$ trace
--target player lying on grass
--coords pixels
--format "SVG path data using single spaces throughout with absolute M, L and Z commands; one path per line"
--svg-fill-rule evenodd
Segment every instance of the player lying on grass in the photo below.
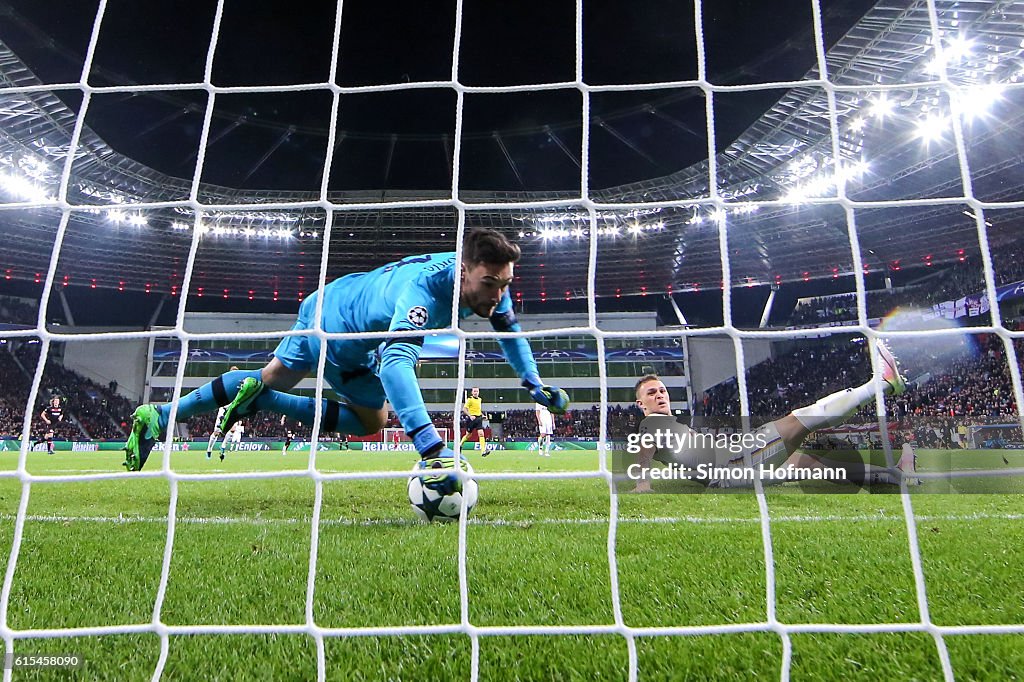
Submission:
M 328 340 L 324 379 L 346 402 L 323 399 L 321 431 L 364 436 L 379 432 L 387 422 L 387 399 L 422 458 L 433 468 L 451 468 L 453 453 L 429 420 L 415 372 L 424 336 L 394 336 L 389 333 L 447 328 L 451 325 L 455 277 L 461 277 L 459 318 L 475 314 L 489 319 L 505 355 L 533 400 L 563 414 L 570 402 L 564 390 L 542 383 L 529 343 L 525 339 L 503 337 L 500 332 L 520 332 L 508 290 L 521 249 L 495 230 L 479 229 L 466 234 L 461 264 L 453 252 L 412 256 L 368 272 L 348 275 L 332 282 L 308 297 L 300 307 L 294 330 L 311 329 L 318 297 L 323 296 L 322 328 L 327 333 L 378 332 L 377 337 Z M 273 359 L 261 370 L 228 372 L 178 400 L 178 421 L 227 406 L 219 429 L 225 433 L 236 420 L 264 409 L 312 425 L 316 406 L 314 399 L 286 393 L 318 366 L 321 339 L 314 334 L 285 337 L 275 350 Z M 126 468 L 138 472 L 167 427 L 172 405 L 146 405 L 137 407 L 126 448 Z
M 859 408 L 875 400 L 875 383 L 870 381 L 858 387 L 834 393 L 759 428 L 745 440 L 735 439 L 736 443 L 750 443 L 751 447 L 724 449 L 717 440 L 711 447 L 703 447 L 708 441 L 695 435 L 695 431 L 672 418 L 669 395 L 664 383 L 655 375 L 645 375 L 635 385 L 637 404 L 646 416 L 640 425 L 637 443 L 638 483 L 632 492 L 651 492 L 651 481 L 646 474 L 654 460 L 681 468 L 692 473 L 684 478 L 711 485 L 723 485 L 736 479 L 752 484 L 753 478 L 758 477 L 762 467 L 789 466 L 795 468 L 852 468 L 847 464 L 822 460 L 796 451 L 807 436 L 817 430 L 837 426 L 847 421 Z M 876 348 L 879 354 L 885 395 L 898 396 L 905 392 L 906 386 L 895 359 L 885 345 L 878 341 Z M 857 465 L 853 476 L 846 478 L 851 482 L 900 482 L 886 470 L 872 473 L 870 465 Z M 745 477 L 715 478 L 701 475 L 710 468 L 747 467 L 748 463 L 758 476 Z M 668 444 L 667 433 L 672 433 L 674 444 L 697 444 L 699 447 L 652 447 L 643 445 L 642 435 L 647 434 L 653 436 L 662 433 L 662 442 Z

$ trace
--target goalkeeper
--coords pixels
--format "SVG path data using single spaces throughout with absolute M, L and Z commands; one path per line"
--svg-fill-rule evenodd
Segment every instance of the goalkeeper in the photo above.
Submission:
M 495 332 L 520 332 L 508 290 L 521 249 L 495 230 L 479 229 L 466 233 L 461 264 L 453 252 L 411 256 L 366 273 L 356 273 L 337 279 L 305 299 L 292 330 L 309 330 L 313 324 L 317 297 L 323 296 L 322 328 L 326 333 L 380 332 L 380 336 L 327 341 L 324 379 L 346 402 L 322 399 L 322 431 L 364 436 L 379 432 L 388 421 L 385 400 L 389 401 L 421 457 L 435 467 L 451 468 L 453 453 L 430 421 L 415 374 L 424 336 L 395 336 L 391 333 L 443 329 L 451 325 L 455 276 L 461 277 L 459 318 L 475 314 L 489 319 Z M 314 334 L 284 337 L 274 352 L 274 357 L 263 370 L 229 371 L 178 400 L 177 420 L 227 407 L 218 428 L 225 433 L 236 420 L 261 410 L 276 412 L 306 424 L 313 424 L 315 399 L 286 393 L 318 366 L 321 339 Z M 543 385 L 527 339 L 498 337 L 502 350 L 533 400 L 560 414 L 568 408 L 569 400 L 562 388 Z M 172 405 L 144 404 L 136 409 L 125 451 L 128 471 L 139 471 L 167 427 Z

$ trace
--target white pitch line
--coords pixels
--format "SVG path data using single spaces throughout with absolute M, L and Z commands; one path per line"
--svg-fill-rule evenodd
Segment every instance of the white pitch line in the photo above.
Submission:
M 205 517 L 177 516 L 176 523 L 195 525 L 250 525 L 261 526 L 310 524 L 309 518 L 232 517 L 222 516 Z M 75 522 L 124 524 L 129 523 L 167 523 L 167 516 L 79 516 L 57 515 L 27 515 L 25 521 L 61 523 Z M 679 517 L 619 518 L 619 524 L 759 524 L 761 519 L 752 517 L 715 517 L 677 516 Z M 479 526 L 506 527 L 529 527 L 535 525 L 596 525 L 609 523 L 607 518 L 590 517 L 570 519 L 469 519 L 468 524 Z M 903 522 L 902 514 L 863 514 L 857 515 L 784 515 L 770 518 L 772 522 Z M 321 526 L 358 526 L 362 527 L 383 526 L 416 526 L 424 524 L 414 519 L 322 519 Z M 976 513 L 959 515 L 916 515 L 917 522 L 947 521 L 1018 520 L 1024 519 L 1024 514 L 998 514 Z M 0 521 L 10 521 L 16 519 L 14 514 L 2 513 Z
M 109 468 L 97 469 L 99 468 L 81 468 L 63 469 L 56 468 L 52 469 L 48 469 L 44 472 L 29 472 L 38 475 L 64 475 L 78 473 L 109 473 L 116 470 Z

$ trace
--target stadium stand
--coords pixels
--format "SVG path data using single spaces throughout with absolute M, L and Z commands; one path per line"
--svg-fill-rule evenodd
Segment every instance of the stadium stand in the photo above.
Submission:
M 922 418 L 937 419 L 952 418 L 958 422 L 991 423 L 1015 419 L 1017 411 L 1003 345 L 999 337 L 989 334 L 975 335 L 976 348 L 965 347 L 943 371 L 914 386 L 900 398 L 887 398 L 887 412 L 899 420 L 912 419 L 916 425 Z M 870 376 L 870 363 L 862 345 L 837 339 L 829 342 L 804 345 L 750 368 L 747 373 L 751 410 L 755 417 L 778 417 L 831 393 L 866 381 Z M 736 379 L 732 378 L 709 389 L 697 403 L 698 412 L 706 416 L 736 416 L 740 412 Z M 863 410 L 862 417 L 871 418 L 875 413 L 873 406 Z M 1024 354 L 1018 345 L 1018 362 L 1024 361 Z
M 1014 418 L 1016 408 L 1002 341 L 992 334 L 975 334 L 975 348 L 963 350 L 943 372 L 930 377 L 897 399 L 887 399 L 887 410 L 898 420 L 913 419 L 915 425 L 931 424 L 935 433 L 943 432 L 947 422 L 994 423 Z M 747 370 L 751 412 L 756 416 L 779 416 L 828 394 L 867 381 L 871 366 L 862 344 L 839 338 L 825 341 L 804 341 Z M 122 440 L 133 404 L 110 389 L 65 368 L 54 356 L 47 360 L 33 421 L 33 436 L 40 429 L 37 416 L 51 395 L 61 396 L 68 419 L 57 428 L 58 439 Z M 39 343 L 8 344 L 0 352 L 0 437 L 17 438 L 21 432 L 24 404 L 39 355 Z M 555 439 L 588 441 L 598 439 L 600 424 L 598 405 L 582 406 L 556 418 Z M 706 390 L 695 404 L 695 414 L 705 416 L 736 416 L 740 410 L 735 376 Z M 261 414 L 246 420 L 247 438 L 282 439 L 288 431 L 301 435 L 309 429 L 292 421 L 283 426 L 274 414 Z M 536 436 L 535 416 L 531 410 L 505 409 L 504 438 L 528 440 Z M 634 430 L 640 415 L 633 405 L 608 405 L 608 427 L 610 438 L 621 438 Z M 201 415 L 188 420 L 188 436 L 205 439 L 213 430 L 213 415 Z M 451 417 L 445 412 L 430 413 L 440 425 Z M 397 428 L 398 422 L 392 413 L 388 426 Z M 866 409 L 862 416 L 871 419 L 874 409 Z
M 870 364 L 862 345 L 852 346 L 847 342 L 837 341 L 803 346 L 751 367 L 746 374 L 752 414 L 757 416 L 784 415 L 797 407 L 807 405 L 826 395 L 865 382 L 870 376 Z M 733 377 L 709 389 L 696 407 L 702 416 L 739 416 L 739 403 L 736 378 Z
M 51 396 L 62 397 L 66 418 L 54 431 L 58 439 L 75 440 L 115 440 L 124 438 L 124 427 L 133 407 L 128 400 L 111 391 L 109 387 L 101 386 L 62 366 L 56 358 L 47 358 L 36 406 L 33 410 L 33 435 L 42 427 L 37 417 Z M 0 399 L 6 407 L 1 436 L 21 437 L 21 419 L 31 383 L 31 374 L 35 369 L 39 359 L 39 343 L 24 343 L 13 349 L 14 344 L 7 344 L 8 350 L 0 351 L 0 374 L 3 378 Z
M 885 317 L 898 308 L 925 308 L 941 302 L 979 293 L 984 289 L 983 265 L 978 259 L 966 259 L 945 267 L 936 267 L 934 271 L 916 268 L 924 275 L 897 289 L 887 290 L 874 290 L 865 292 L 868 318 Z M 790 324 L 796 326 L 811 326 L 821 324 L 857 321 L 857 299 L 854 293 L 818 297 L 795 307 L 790 319 Z M 992 252 L 996 287 L 1024 280 L 1024 251 L 1013 247 Z
M 599 405 L 570 410 L 564 415 L 556 415 L 554 438 L 563 440 L 598 441 L 600 424 Z M 247 437 L 275 439 L 283 438 L 288 430 L 297 434 L 308 433 L 309 428 L 290 420 L 283 426 L 275 415 L 262 413 L 245 420 Z M 537 437 L 537 426 L 534 410 L 505 410 L 504 437 L 510 440 L 531 440 Z M 613 438 L 620 438 L 631 432 L 639 422 L 641 412 L 633 406 L 610 405 L 608 411 L 609 432 Z M 189 436 L 193 438 L 206 438 L 213 432 L 213 415 L 202 415 L 190 418 L 187 423 Z M 444 425 L 450 418 L 449 414 L 440 412 L 430 412 L 431 417 L 438 425 Z M 399 428 L 399 422 L 392 412 L 385 428 Z M 462 423 L 463 429 L 469 422 L 463 418 Z
M 11 354 L 6 349 L 0 352 L 0 437 L 20 438 L 24 416 L 25 402 L 28 392 L 28 383 L 27 378 L 15 362 Z
M 37 322 L 38 312 L 38 307 L 29 304 L 20 299 L 9 297 L 0 297 L 0 323 L 20 325 L 30 325 L 34 326 Z
M 892 401 L 893 412 L 901 417 L 915 416 L 934 417 L 969 417 L 985 422 L 993 422 L 1014 418 L 1017 410 L 1013 395 L 1008 365 L 1005 361 L 1003 344 L 997 336 L 985 334 L 977 336 L 978 348 L 974 353 L 966 352 L 956 360 L 950 369 L 904 395 Z M 1018 346 L 1018 362 L 1024 357 Z

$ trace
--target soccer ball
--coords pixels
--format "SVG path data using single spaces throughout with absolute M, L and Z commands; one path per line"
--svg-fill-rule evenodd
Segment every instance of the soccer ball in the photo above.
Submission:
M 462 490 L 445 495 L 425 485 L 421 476 L 415 475 L 408 480 L 408 497 L 413 510 L 420 520 L 428 522 L 434 521 L 443 522 L 458 521 L 461 509 L 469 514 L 477 502 L 478 496 L 478 487 L 476 481 L 472 479 L 462 480 Z M 460 461 L 463 471 L 472 475 L 473 469 L 465 459 Z M 428 469 L 423 468 L 424 462 L 420 461 L 413 469 L 413 474 L 420 474 Z

